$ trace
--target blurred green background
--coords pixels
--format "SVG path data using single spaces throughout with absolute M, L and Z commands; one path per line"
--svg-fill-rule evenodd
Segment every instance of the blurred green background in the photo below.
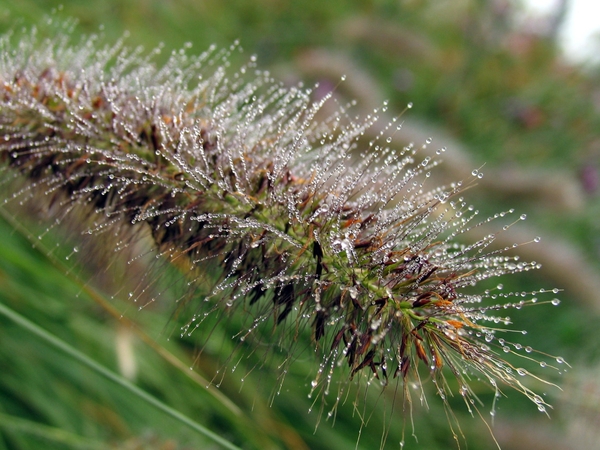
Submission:
M 163 57 L 191 41 L 191 52 L 200 52 L 213 43 L 225 48 L 238 39 L 245 52 L 234 56 L 234 67 L 256 53 L 260 67 L 287 83 L 319 84 L 324 91 L 333 90 L 342 103 L 356 98 L 364 116 L 388 99 L 390 118 L 400 113 L 410 101 L 415 105 L 404 117 L 404 129 L 394 142 L 411 141 L 421 145 L 430 136 L 436 149 L 447 145 L 440 180 L 459 180 L 483 165 L 484 179 L 467 197 L 486 215 L 511 208 L 528 215 L 527 221 L 498 238 L 501 247 L 542 235 L 542 243 L 518 249 L 523 258 L 543 263 L 542 271 L 502 279 L 507 292 L 563 287 L 561 307 L 542 306 L 511 313 L 516 328 L 529 331 L 522 342 L 548 354 L 564 356 L 573 367 L 559 374 L 540 367 L 539 373 L 562 386 L 562 391 L 532 383 L 554 407 L 549 420 L 516 391 L 499 400 L 492 430 L 503 449 L 600 449 L 600 329 L 596 326 L 600 309 L 600 207 L 600 69 L 590 64 L 570 65 L 561 55 L 552 30 L 537 32 L 512 20 L 520 10 L 519 2 L 474 0 L 452 1 L 365 1 L 195 0 L 13 1 L 0 0 L 0 31 L 38 23 L 46 14 L 78 19 L 77 33 L 97 33 L 101 26 L 107 42 L 114 42 L 128 30 L 127 44 L 151 49 L 164 42 Z M 324 417 L 316 431 L 317 412 L 307 413 L 313 401 L 307 396 L 316 364 L 305 354 L 291 367 L 279 395 L 271 397 L 278 378 L 268 367 L 253 369 L 241 384 L 240 378 L 258 362 L 249 357 L 235 374 L 226 376 L 219 391 L 204 386 L 231 349 L 227 342 L 237 318 L 218 324 L 201 362 L 190 372 L 198 342 L 167 339 L 175 325 L 168 321 L 174 306 L 167 301 L 139 313 L 124 304 L 125 297 L 84 283 L 95 268 L 86 258 L 77 259 L 59 229 L 44 238 L 44 247 L 33 248 L 31 240 L 48 225 L 19 214 L 16 218 L 26 229 L 12 223 L 10 212 L 0 219 L 0 301 L 108 368 L 131 377 L 144 390 L 238 446 L 250 449 L 330 449 L 355 448 L 360 422 L 350 400 L 340 408 L 334 427 Z M 8 320 L 0 316 L 0 449 L 76 448 L 155 449 L 220 448 L 215 443 L 146 403 L 118 384 L 112 383 Z M 391 399 L 372 386 L 366 400 L 371 417 L 357 448 L 379 448 L 383 430 L 389 430 L 385 448 L 398 448 L 405 425 L 405 448 L 446 449 L 455 446 L 444 408 L 431 390 L 427 408 L 416 404 L 413 411 L 417 441 L 411 435 L 411 418 L 398 407 L 391 418 L 378 410 Z M 451 401 L 470 450 L 496 448 L 482 420 L 470 417 L 459 400 Z M 152 348 L 118 313 L 122 312 L 159 345 Z M 487 418 L 493 394 L 484 389 L 478 393 L 487 404 L 480 409 Z M 100 303 L 106 299 L 117 309 L 114 316 Z M 127 370 L 117 355 L 137 368 Z M 342 74 L 348 79 L 338 86 Z M 183 363 L 175 368 L 173 358 Z

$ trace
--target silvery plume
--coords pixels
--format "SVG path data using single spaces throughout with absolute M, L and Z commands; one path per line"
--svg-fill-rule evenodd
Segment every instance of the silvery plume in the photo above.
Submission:
M 469 380 L 479 379 L 497 393 L 510 386 L 530 398 L 541 412 L 549 408 L 545 400 L 527 386 L 527 380 L 540 378 L 510 360 L 535 361 L 532 348 L 502 338 L 500 333 L 510 322 L 504 311 L 535 303 L 559 303 L 539 296 L 552 295 L 552 289 L 523 293 L 504 293 L 500 288 L 476 289 L 499 277 L 539 268 L 536 262 L 524 262 L 493 246 L 497 233 L 485 235 L 470 244 L 466 238 L 487 222 L 508 220 L 506 228 L 524 219 L 505 211 L 483 220 L 462 195 L 481 176 L 478 170 L 449 186 L 434 186 L 436 158 L 423 155 L 419 144 L 396 149 L 393 139 L 401 120 L 392 121 L 370 141 L 364 137 L 378 120 L 379 110 L 358 120 L 351 105 L 339 106 L 325 118 L 322 106 L 333 102 L 331 93 L 316 101 L 310 89 L 285 86 L 257 68 L 254 59 L 235 71 L 228 68 L 231 50 L 211 49 L 194 57 L 187 51 L 174 51 L 164 66 L 154 63 L 158 51 L 147 53 L 118 44 L 105 46 L 93 35 L 76 44 L 69 31 L 44 39 L 33 33 L 4 35 L 0 42 L 0 157 L 4 167 L 3 190 L 21 181 L 4 202 L 13 204 L 31 198 L 50 206 L 60 223 L 82 206 L 91 214 L 85 234 L 144 229 L 152 238 L 152 251 L 184 272 L 191 292 L 177 309 L 187 313 L 181 334 L 201 333 L 209 318 L 240 314 L 242 325 L 233 339 L 241 350 L 267 342 L 291 350 L 280 370 L 288 369 L 300 339 L 308 343 L 316 365 L 308 394 L 327 398 L 330 416 L 342 400 L 352 379 L 360 377 L 382 384 L 399 383 L 405 414 L 410 414 L 412 389 L 428 379 L 445 406 L 449 396 L 462 396 L 468 411 L 481 415 Z

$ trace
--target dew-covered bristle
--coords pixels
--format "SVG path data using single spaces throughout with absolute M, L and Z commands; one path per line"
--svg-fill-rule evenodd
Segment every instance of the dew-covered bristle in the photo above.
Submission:
M 504 336 L 511 321 L 505 312 L 534 304 L 555 303 L 553 289 L 506 293 L 499 288 L 477 292 L 477 283 L 538 268 L 537 262 L 522 262 L 506 248 L 494 247 L 497 235 L 526 218 L 507 211 L 485 219 L 463 196 L 482 175 L 479 169 L 448 186 L 436 187 L 434 173 L 439 161 L 422 151 L 431 141 L 396 148 L 393 137 L 402 127 L 397 118 L 372 137 L 368 132 L 380 117 L 377 109 L 363 119 L 355 119 L 352 105 L 340 106 L 332 116 L 322 117 L 323 104 L 334 101 L 330 94 L 315 102 L 310 90 L 282 85 L 256 66 L 254 57 L 237 71 L 229 68 L 230 53 L 239 48 L 211 49 L 194 57 L 187 51 L 175 51 L 163 66 L 154 61 L 161 48 L 149 53 L 123 45 L 103 46 L 95 36 L 74 44 L 68 33 L 47 40 L 32 33 L 0 40 L 0 158 L 4 162 L 3 189 L 10 192 L 4 203 L 18 203 L 32 198 L 52 206 L 57 223 L 67 221 L 71 210 L 85 208 L 92 213 L 86 233 L 94 236 L 110 229 L 117 251 L 135 245 L 121 234 L 131 227 L 147 227 L 153 245 L 128 257 L 129 264 L 149 254 L 175 264 L 184 274 L 190 289 L 178 308 L 189 312 L 180 335 L 193 337 L 214 326 L 212 318 L 237 312 L 243 316 L 239 332 L 232 336 L 234 347 L 246 352 L 250 341 L 274 340 L 271 345 L 296 349 L 310 341 L 316 367 L 310 394 L 334 395 L 332 414 L 348 386 L 336 374 L 351 379 L 360 373 L 386 384 L 397 379 L 405 396 L 410 396 L 409 383 L 421 381 L 423 371 L 429 373 L 443 402 L 457 388 L 469 411 L 477 408 L 468 380 L 478 378 L 498 392 L 503 383 L 523 393 L 543 411 L 549 406 L 523 382 L 531 372 L 504 359 L 510 355 L 522 356 L 524 363 L 538 362 L 532 355 L 537 354 L 546 368 L 566 365 Z M 468 244 L 471 235 L 493 221 L 499 230 Z M 146 288 L 139 286 L 128 297 L 142 299 Z M 28 182 L 14 190 L 15 172 Z M 285 374 L 294 352 L 279 367 Z M 236 357 L 227 359 L 234 371 Z M 514 246 L 537 243 L 538 238 Z M 148 290 L 155 282 L 147 276 Z

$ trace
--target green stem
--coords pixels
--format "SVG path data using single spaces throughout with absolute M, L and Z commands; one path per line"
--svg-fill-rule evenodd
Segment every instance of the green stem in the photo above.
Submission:
M 212 440 L 226 449 L 239 450 L 239 448 L 176 410 L 163 403 L 125 379 L 114 373 L 60 339 L 41 328 L 5 305 L 0 302 L 0 313 L 18 325 L 36 335 L 44 341 L 78 361 L 109 380 L 124 388 L 148 403 L 196 431 Z

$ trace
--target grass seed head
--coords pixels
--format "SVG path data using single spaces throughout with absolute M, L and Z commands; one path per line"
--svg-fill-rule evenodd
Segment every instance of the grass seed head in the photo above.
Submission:
M 0 156 L 5 166 L 28 180 L 28 186 L 15 193 L 9 201 L 35 195 L 65 211 L 83 204 L 95 213 L 90 235 L 107 226 L 122 228 L 145 225 L 161 255 L 187 272 L 192 285 L 203 285 L 201 299 L 189 297 L 191 315 L 182 328 L 182 336 L 200 332 L 206 317 L 237 311 L 248 315 L 236 337 L 239 347 L 250 340 L 278 339 L 280 345 L 294 348 L 298 339 L 309 339 L 318 356 L 311 392 L 326 396 L 335 388 L 338 402 L 348 385 L 332 377 L 338 372 L 348 380 L 363 374 L 386 385 L 395 380 L 402 384 L 405 400 L 410 401 L 409 385 L 430 376 L 443 403 L 452 394 L 461 394 L 469 411 L 478 408 L 468 379 L 478 376 L 498 393 L 504 384 L 523 393 L 543 411 L 549 406 L 522 381 L 533 375 L 506 359 L 513 353 L 530 360 L 530 348 L 499 338 L 500 329 L 511 320 L 500 313 L 536 302 L 542 292 L 501 294 L 500 288 L 478 292 L 476 286 L 495 278 L 538 268 L 538 264 L 523 262 L 493 246 L 497 234 L 490 234 L 468 244 L 464 238 L 482 224 L 511 215 L 511 210 L 483 220 L 462 195 L 480 177 L 479 171 L 449 186 L 435 187 L 433 172 L 438 162 L 412 145 L 394 149 L 392 139 L 395 121 L 368 143 L 363 136 L 379 120 L 377 110 L 361 121 L 350 117 L 348 108 L 340 105 L 333 115 L 324 119 L 319 113 L 331 95 L 315 101 L 310 90 L 284 86 L 256 68 L 253 59 L 236 72 L 227 69 L 229 51 L 210 50 L 197 56 L 175 51 L 162 67 L 152 58 L 122 45 L 102 47 L 95 36 L 75 45 L 67 33 L 45 40 L 34 33 L 17 37 L 8 34 L 0 40 L 1 67 L 0 72 Z

